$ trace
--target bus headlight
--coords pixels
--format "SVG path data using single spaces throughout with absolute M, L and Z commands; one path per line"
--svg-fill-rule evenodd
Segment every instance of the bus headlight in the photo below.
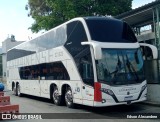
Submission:
M 101 90 L 102 92 L 107 94 L 111 96 L 112 96 L 112 97 L 115 101 L 117 104 L 119 102 L 112 90 L 103 88 L 101 88 Z
M 113 91 L 109 89 L 101 88 L 101 91 L 112 96 L 114 95 Z

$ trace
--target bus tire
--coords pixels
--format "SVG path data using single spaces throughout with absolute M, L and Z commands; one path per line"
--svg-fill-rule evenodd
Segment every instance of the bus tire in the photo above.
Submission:
M 54 104 L 60 106 L 61 104 L 61 96 L 59 95 L 58 88 L 56 87 L 54 87 L 52 96 Z
M 20 97 L 22 97 L 21 89 L 20 84 L 17 84 L 16 91 L 16 95 Z
M 65 98 L 66 106 L 70 108 L 74 108 L 73 97 L 72 91 L 70 87 L 68 87 L 65 94 Z

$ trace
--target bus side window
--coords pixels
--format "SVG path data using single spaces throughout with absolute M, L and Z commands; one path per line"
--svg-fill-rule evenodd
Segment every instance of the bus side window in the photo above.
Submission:
M 88 84 L 93 85 L 92 82 L 93 84 L 93 69 L 92 71 L 93 68 L 91 64 L 82 64 L 82 77 L 84 82 Z
M 87 51 L 85 56 L 81 57 L 80 62 L 79 71 L 82 79 L 85 84 L 93 86 L 94 84 L 94 80 L 93 69 L 91 57 L 90 53 L 87 54 L 88 51 L 89 53 L 89 50 Z
M 93 86 L 94 81 L 93 78 L 93 74 L 92 65 L 90 64 L 81 64 L 81 72 L 80 73 L 82 77 L 82 79 L 85 84 Z

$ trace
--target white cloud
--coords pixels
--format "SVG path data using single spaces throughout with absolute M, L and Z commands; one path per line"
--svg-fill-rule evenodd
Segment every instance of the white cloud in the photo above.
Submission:
M 29 30 L 25 29 L 21 29 L 11 30 L 5 29 L 7 30 L 0 30 L 0 45 L 1 47 L 2 43 L 6 38 L 11 36 L 12 34 L 15 35 L 15 39 L 18 41 L 29 41 L 27 40 L 32 39 L 40 35 L 41 33 L 34 34 Z

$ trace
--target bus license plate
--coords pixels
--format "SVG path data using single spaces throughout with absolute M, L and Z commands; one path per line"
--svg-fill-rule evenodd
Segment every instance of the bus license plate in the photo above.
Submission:
M 124 101 L 128 101 L 132 100 L 133 96 L 126 96 L 124 99 Z

